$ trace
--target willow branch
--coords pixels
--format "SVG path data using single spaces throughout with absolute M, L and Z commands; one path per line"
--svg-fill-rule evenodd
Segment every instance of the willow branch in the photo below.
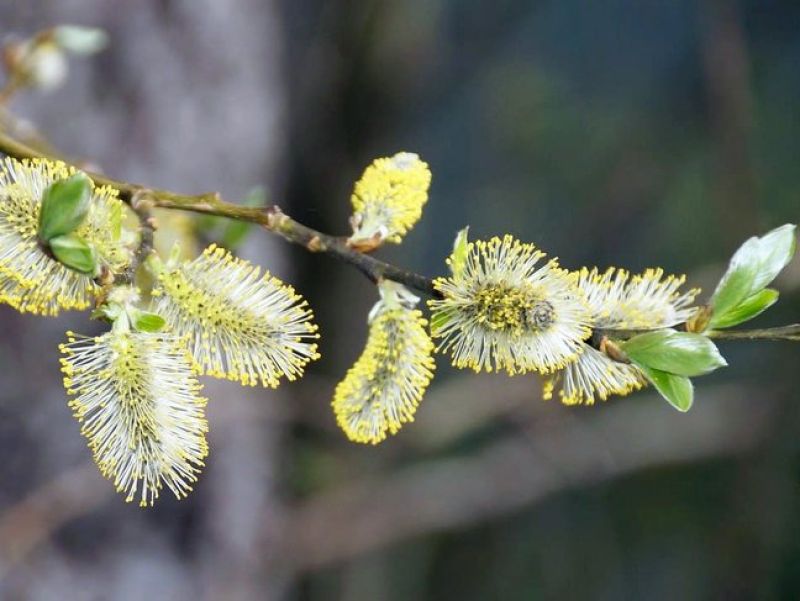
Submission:
M 155 221 L 151 214 L 150 207 L 147 197 L 136 193 L 131 199 L 129 204 L 131 208 L 137 215 L 140 225 L 140 239 L 132 260 L 130 264 L 124 272 L 120 274 L 118 280 L 123 283 L 133 283 L 139 268 L 154 250 L 154 245 Z
M 800 324 L 788 324 L 790 325 L 768 328 L 736 330 L 711 330 L 702 333 L 708 337 L 720 340 L 757 340 L 788 341 L 800 341 Z M 606 330 L 596 330 L 592 337 L 598 342 L 604 338 L 615 340 L 627 340 L 648 330 L 636 329 L 610 329 Z M 679 324 L 679 327 L 686 324 Z
M 252 223 L 312 252 L 330 255 L 356 268 L 373 282 L 383 279 L 393 280 L 430 296 L 439 296 L 430 278 L 385 262 L 349 247 L 345 238 L 329 235 L 303 225 L 284 213 L 277 205 L 266 207 L 247 207 L 228 202 L 215 192 L 196 195 L 186 195 L 113 179 L 105 175 L 88 171 L 87 175 L 98 185 L 106 185 L 119 190 L 121 199 L 138 211 L 133 205 L 135 198 L 145 198 L 151 207 L 180 210 L 232 219 Z M 4 132 L 0 132 L 0 152 L 19 159 L 29 158 L 52 158 L 48 155 L 16 140 Z
M 147 212 L 152 207 L 180 210 L 227 218 L 256 224 L 264 229 L 306 249 L 311 252 L 330 255 L 356 268 L 374 283 L 384 279 L 394 280 L 429 296 L 440 296 L 439 292 L 434 288 L 432 280 L 422 275 L 382 261 L 348 246 L 345 238 L 329 235 L 301 224 L 286 214 L 276 205 L 265 207 L 247 207 L 228 202 L 215 192 L 192 195 L 186 195 L 118 180 L 90 171 L 86 173 L 99 185 L 106 185 L 119 190 L 120 196 L 142 219 L 144 230 L 151 228 L 147 235 L 152 236 L 152 223 Z M 710 337 L 722 340 L 781 340 L 800 341 L 800 323 L 774 328 L 743 330 L 716 330 L 706 333 Z M 51 158 L 48 154 L 27 145 L 0 131 L 0 152 L 16 158 Z M 618 339 L 628 339 L 644 330 L 598 330 L 593 337 L 593 342 L 599 342 L 605 336 Z M 152 248 L 151 242 L 147 252 Z
M 800 324 L 791 324 L 789 325 L 769 328 L 732 331 L 724 330 L 713 330 L 705 334 L 711 338 L 730 340 L 769 340 L 800 341 Z

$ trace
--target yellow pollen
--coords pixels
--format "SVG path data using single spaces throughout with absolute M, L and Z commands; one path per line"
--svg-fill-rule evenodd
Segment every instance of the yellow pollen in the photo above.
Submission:
M 515 335 L 521 335 L 525 332 L 536 332 L 546 330 L 555 320 L 554 309 L 551 303 L 541 298 L 530 287 L 516 288 L 495 285 L 483 288 L 476 293 L 474 306 L 475 318 L 479 323 L 493 330 L 500 330 Z

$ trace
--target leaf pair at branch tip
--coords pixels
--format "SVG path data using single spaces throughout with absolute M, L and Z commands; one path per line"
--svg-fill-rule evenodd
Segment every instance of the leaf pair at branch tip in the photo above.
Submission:
M 708 328 L 725 328 L 740 324 L 760 314 L 777 301 L 778 295 L 777 291 L 765 288 L 793 258 L 796 247 L 795 225 L 787 224 L 773 230 L 762 237 L 751 237 L 736 252 L 731 259 L 728 269 L 720 281 L 710 301 L 712 312 Z

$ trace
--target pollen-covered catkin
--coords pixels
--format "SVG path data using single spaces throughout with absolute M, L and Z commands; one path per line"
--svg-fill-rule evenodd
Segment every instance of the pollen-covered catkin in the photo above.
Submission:
M 199 395 L 201 387 L 194 375 L 183 341 L 172 336 L 132 331 L 115 326 L 110 332 L 98 337 L 85 337 L 68 332 L 68 342 L 60 347 L 63 356 L 61 361 L 65 387 L 70 398 L 69 405 L 81 425 L 81 430 L 100 470 L 130 502 L 138 498 L 140 506 L 153 505 L 165 485 L 179 498 L 183 498 L 190 492 L 208 452 L 206 433 L 208 428 L 204 412 L 206 399 Z
M 164 268 L 153 291 L 155 312 L 163 317 L 177 336 L 186 337 L 196 367 L 201 374 L 238 381 L 242 384 L 276 387 L 282 377 L 293 380 L 301 376 L 306 365 L 319 357 L 317 350 L 317 327 L 312 321 L 313 315 L 306 301 L 290 287 L 268 273 L 261 273 L 260 268 L 234 256 L 224 249 L 211 244 L 202 254 L 192 261 Z
M 655 329 L 669 327 L 686 321 L 693 313 L 692 302 L 700 290 L 679 291 L 685 279 L 681 276 L 667 275 L 660 269 L 649 269 L 635 276 L 622 269 L 611 268 L 602 273 L 595 269 L 582 268 L 577 274 L 577 285 L 584 294 L 591 310 L 594 327 L 600 329 Z M 612 395 L 624 396 L 647 385 L 647 381 L 641 369 L 634 365 L 617 361 L 584 343 L 584 351 L 577 360 L 545 380 L 543 394 L 546 400 L 555 395 L 565 404 L 593 404 L 596 399 L 605 400 Z
M 75 173 L 75 169 L 60 162 L 36 159 L 20 161 L 6 157 L 0 164 L 0 301 L 9 304 L 19 311 L 43 315 L 56 315 L 62 310 L 89 308 L 99 289 L 90 275 L 81 274 L 66 267 L 47 252 L 38 238 L 39 219 L 42 197 L 48 186 Z M 93 248 L 98 264 L 114 273 L 121 271 L 130 262 L 131 252 L 120 240 L 120 222 L 124 207 L 116 190 L 106 187 L 93 188 L 89 213 L 75 232 Z
M 379 245 L 383 242 L 399 243 L 404 235 L 415 225 L 422 215 L 422 209 L 428 198 L 428 191 L 431 181 L 431 173 L 426 163 L 413 153 L 401 152 L 389 158 L 377 158 L 365 171 L 361 178 L 356 184 L 351 200 L 354 211 L 352 219 L 353 233 L 349 241 L 352 246 L 370 248 Z
M 468 242 L 463 260 L 453 255 L 447 261 L 452 265 L 459 262 L 460 268 L 449 277 L 435 279 L 433 284 L 442 297 L 428 301 L 432 313 L 432 335 L 441 339 L 438 350 L 449 352 L 454 366 L 479 371 L 505 371 L 510 375 L 535 371 L 546 373 L 562 368 L 577 358 L 584 348 L 582 341 L 590 335 L 590 314 L 584 294 L 576 285 L 575 276 L 560 268 L 554 258 L 543 265 L 537 265 L 546 255 L 531 244 L 523 243 L 509 236 L 485 241 Z
M 386 281 L 380 287 L 382 297 L 371 313 L 368 338 L 362 354 L 337 387 L 332 405 L 339 425 L 351 441 L 376 444 L 386 439 L 388 435 L 397 433 L 404 423 L 413 421 L 415 412 L 432 377 L 435 366 L 432 356 L 433 344 L 426 330 L 426 323 L 420 311 L 412 307 L 419 301 L 399 284 Z

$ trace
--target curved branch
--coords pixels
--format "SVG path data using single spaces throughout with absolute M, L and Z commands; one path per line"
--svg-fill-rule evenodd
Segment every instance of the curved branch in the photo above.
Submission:
M 746 389 L 734 385 L 707 390 L 703 402 L 695 406 L 692 420 L 681 420 L 681 415 L 651 403 L 615 404 L 585 415 L 585 419 L 550 419 L 526 424 L 527 431 L 490 444 L 471 454 L 430 460 L 403 467 L 386 476 L 339 484 L 297 504 L 289 514 L 285 541 L 290 559 L 298 570 L 314 570 L 421 535 L 443 532 L 490 520 L 534 504 L 550 496 L 574 489 L 625 477 L 645 469 L 747 452 L 767 435 L 776 410 L 773 402 L 754 406 Z M 634 438 L 622 434 L 631 432 L 642 433 Z M 522 391 L 524 401 L 530 401 L 530 394 Z
M 107 185 L 120 191 L 120 198 L 139 212 L 154 207 L 180 210 L 233 219 L 256 224 L 268 231 L 279 235 L 289 242 L 302 246 L 308 251 L 328 254 L 353 266 L 374 282 L 385 279 L 396 281 L 427 295 L 439 296 L 430 278 L 385 262 L 349 247 L 344 238 L 328 235 L 301 224 L 282 212 L 277 205 L 266 207 L 247 207 L 228 202 L 215 192 L 196 195 L 186 195 L 117 180 L 88 170 L 87 174 L 97 185 Z M 44 158 L 49 160 L 49 156 L 14 139 L 0 130 L 0 152 L 19 159 Z M 138 208 L 133 206 L 136 198 L 142 199 L 138 203 Z

